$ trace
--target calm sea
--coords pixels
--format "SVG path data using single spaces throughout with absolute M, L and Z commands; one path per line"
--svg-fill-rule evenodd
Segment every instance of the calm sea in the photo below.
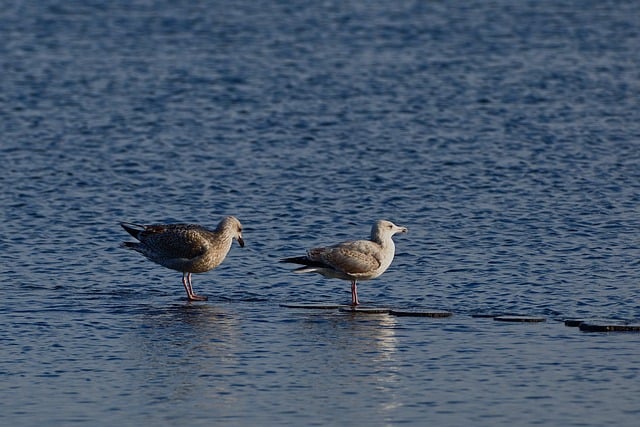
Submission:
M 0 303 L 0 411 L 3 424 L 14 426 L 409 425 L 468 426 L 635 426 L 640 415 L 640 333 L 585 333 L 562 323 L 567 317 L 640 321 L 640 1 L 308 1 L 7 0 L 0 6 L 0 237 L 2 292 Z M 301 254 L 309 247 L 368 237 L 373 221 L 384 218 L 409 228 L 409 234 L 396 236 L 396 259 L 384 276 L 359 286 L 360 302 L 373 307 L 450 310 L 454 315 L 444 320 L 284 308 L 286 302 L 349 303 L 349 283 L 313 275 L 294 275 L 277 259 Z M 195 290 L 210 297 L 206 303 L 187 303 L 178 272 L 163 268 L 117 246 L 128 237 L 118 222 L 194 222 L 214 227 L 224 215 L 235 215 L 244 223 L 247 248 L 234 247 L 219 269 L 194 277 Z M 471 316 L 478 313 L 541 316 L 544 323 L 505 323 Z

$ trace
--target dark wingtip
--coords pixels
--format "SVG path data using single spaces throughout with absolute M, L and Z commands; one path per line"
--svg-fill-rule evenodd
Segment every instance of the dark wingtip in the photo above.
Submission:
M 137 224 L 125 222 L 121 222 L 120 224 L 122 228 L 135 238 L 138 238 L 139 233 L 144 230 L 144 226 Z

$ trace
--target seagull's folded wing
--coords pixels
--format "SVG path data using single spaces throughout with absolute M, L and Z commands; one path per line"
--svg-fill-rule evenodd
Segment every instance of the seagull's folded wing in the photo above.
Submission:
M 144 244 L 163 257 L 167 259 L 180 259 L 187 260 L 196 258 L 204 254 L 209 246 L 208 242 L 196 229 L 190 228 L 175 228 L 171 227 L 163 228 L 160 226 L 152 226 L 154 227 L 146 230 L 143 239 Z
M 337 270 L 356 277 L 360 275 L 367 275 L 377 270 L 381 264 L 381 248 L 376 243 L 368 241 L 356 241 L 352 242 L 346 242 L 335 246 L 324 248 L 318 248 L 310 250 L 308 254 L 310 259 L 321 262 Z

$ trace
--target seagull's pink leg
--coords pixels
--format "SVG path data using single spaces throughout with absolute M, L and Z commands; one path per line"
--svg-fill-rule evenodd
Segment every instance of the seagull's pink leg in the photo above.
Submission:
M 187 293 L 189 299 L 191 299 L 191 293 L 188 282 L 187 281 L 187 273 L 185 272 L 183 272 L 182 283 Z
M 201 296 L 194 293 L 192 285 L 191 276 L 192 274 L 189 272 L 186 277 L 187 278 L 188 290 L 188 296 L 189 300 L 196 301 L 206 301 L 208 298 L 205 296 Z
M 187 272 L 186 276 L 188 289 L 188 293 L 190 297 L 194 295 L 193 289 L 192 285 L 191 274 L 190 272 Z
M 351 300 L 351 304 L 352 306 L 356 306 L 360 304 L 359 303 L 357 293 L 357 284 L 356 280 L 352 280 L 351 285 L 351 291 L 352 295 Z

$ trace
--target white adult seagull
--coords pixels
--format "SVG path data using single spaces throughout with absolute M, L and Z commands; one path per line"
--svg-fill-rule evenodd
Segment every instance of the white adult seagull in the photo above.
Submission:
M 395 254 L 395 246 L 392 236 L 398 233 L 406 233 L 408 229 L 385 220 L 378 220 L 372 227 L 370 240 L 360 240 L 343 242 L 336 245 L 309 249 L 306 256 L 284 258 L 280 262 L 294 263 L 304 265 L 293 271 L 297 273 L 315 272 L 329 278 L 336 278 L 351 281 L 351 306 L 359 305 L 357 290 L 357 281 L 374 279 L 386 271 L 392 262 Z

